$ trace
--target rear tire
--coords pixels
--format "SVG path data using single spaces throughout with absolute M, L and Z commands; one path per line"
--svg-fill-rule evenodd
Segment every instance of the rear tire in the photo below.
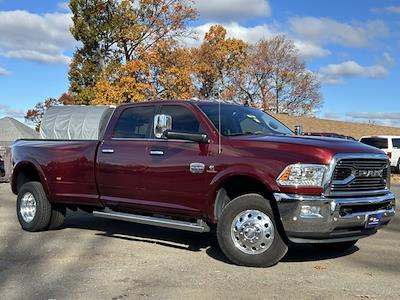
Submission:
M 396 173 L 399 174 L 400 174 L 400 158 L 395 169 Z
M 217 236 L 220 247 L 222 251 L 230 261 L 238 265 L 260 267 L 266 267 L 274 265 L 280 261 L 287 252 L 288 247 L 284 240 L 281 236 L 276 223 L 272 209 L 267 199 L 258 194 L 247 194 L 238 197 L 227 204 L 223 210 L 217 225 Z
M 323 243 L 313 244 L 314 247 L 319 250 L 324 251 L 333 251 L 338 252 L 347 250 L 353 247 L 358 241 L 359 240 L 355 240 L 351 241 L 342 242 L 334 243 Z
M 18 193 L 17 202 L 17 215 L 19 222 L 21 226 L 24 230 L 33 232 L 47 229 L 50 221 L 51 215 L 51 206 L 49 202 L 42 186 L 40 182 L 30 182 L 23 184 Z
M 65 206 L 59 205 L 52 205 L 52 209 L 50 221 L 48 229 L 51 230 L 59 229 L 63 227 L 66 213 L 66 209 Z

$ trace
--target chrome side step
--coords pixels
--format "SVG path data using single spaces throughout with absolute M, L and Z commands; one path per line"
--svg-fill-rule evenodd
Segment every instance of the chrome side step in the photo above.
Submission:
M 120 220 L 137 223 L 156 226 L 182 230 L 194 232 L 209 232 L 210 229 L 206 222 L 200 219 L 195 223 L 188 222 L 184 221 L 174 220 L 165 218 L 148 216 L 118 212 L 108 209 L 102 211 L 94 211 L 93 215 L 97 217 Z

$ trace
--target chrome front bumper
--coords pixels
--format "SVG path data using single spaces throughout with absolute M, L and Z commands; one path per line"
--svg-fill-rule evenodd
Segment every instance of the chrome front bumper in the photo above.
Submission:
M 312 196 L 278 193 L 274 193 L 275 197 L 284 229 L 290 241 L 298 243 L 325 243 L 355 240 L 375 233 L 377 229 L 389 223 L 395 212 L 395 196 L 391 193 L 378 196 L 350 198 L 333 198 L 321 196 Z M 375 214 L 379 215 L 380 221 L 376 226 L 366 226 L 368 217 Z

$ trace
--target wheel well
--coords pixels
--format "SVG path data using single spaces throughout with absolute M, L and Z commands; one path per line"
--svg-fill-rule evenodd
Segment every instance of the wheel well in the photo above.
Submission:
M 226 179 L 221 185 L 217 193 L 215 203 L 214 210 L 214 214 L 217 219 L 220 215 L 224 207 L 233 199 L 239 196 L 250 193 L 256 193 L 261 195 L 265 198 L 273 202 L 272 206 L 276 206 L 273 195 L 263 183 L 256 179 L 248 176 L 233 176 Z
M 16 180 L 14 184 L 13 185 L 13 191 L 17 194 L 20 189 L 22 185 L 28 182 L 36 181 L 41 182 L 40 177 L 35 167 L 31 165 L 27 164 L 18 168 L 17 173 L 15 179 Z
M 272 192 L 260 181 L 255 178 L 247 176 L 233 176 L 228 178 L 223 182 L 218 190 L 215 201 L 214 210 L 214 217 L 217 221 L 225 206 L 232 200 L 239 196 L 246 194 L 252 193 L 256 193 L 261 195 L 268 200 L 271 206 L 275 218 L 275 222 L 282 237 L 285 241 L 289 241 L 288 240 L 281 221 L 279 212 L 277 204 Z

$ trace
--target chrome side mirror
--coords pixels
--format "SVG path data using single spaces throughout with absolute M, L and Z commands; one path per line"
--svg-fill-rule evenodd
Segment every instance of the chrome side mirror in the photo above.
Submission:
M 295 135 L 303 135 L 304 131 L 303 133 L 303 126 L 301 125 L 295 125 L 295 131 L 294 129 Z
M 165 132 L 172 129 L 172 118 L 170 115 L 162 114 L 156 114 L 154 118 L 154 134 L 156 138 L 161 138 L 164 136 Z

